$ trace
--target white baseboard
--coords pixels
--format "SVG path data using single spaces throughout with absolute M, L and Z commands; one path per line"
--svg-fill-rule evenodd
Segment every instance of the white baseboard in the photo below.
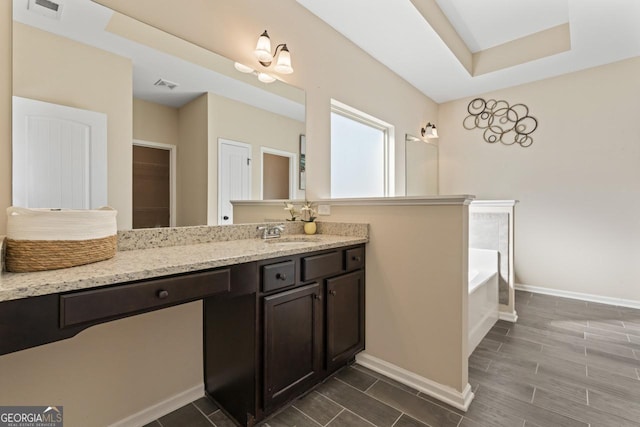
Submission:
M 499 319 L 502 320 L 514 323 L 517 322 L 518 316 L 515 310 L 511 312 L 504 312 L 500 311 L 499 314 Z
M 108 427 L 119 427 L 142 426 L 155 420 L 163 416 L 204 396 L 204 384 L 201 383 L 189 389 L 175 395 L 167 399 L 130 416 L 115 423 Z
M 460 392 L 452 388 L 433 381 L 397 366 L 363 352 L 356 355 L 356 362 L 361 365 L 424 393 L 434 398 L 466 412 L 474 397 L 471 387 L 468 383 L 464 390 Z
M 541 287 L 533 286 L 522 284 L 515 284 L 514 288 L 518 290 L 555 296 L 580 300 L 599 303 L 632 308 L 636 309 L 640 309 L 640 301 L 609 297 L 584 293 L 574 292 Z

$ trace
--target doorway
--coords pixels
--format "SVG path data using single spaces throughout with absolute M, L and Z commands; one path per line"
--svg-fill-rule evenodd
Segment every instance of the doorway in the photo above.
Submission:
M 248 200 L 251 196 L 251 145 L 235 141 L 219 138 L 218 144 L 218 224 L 233 224 L 233 208 L 230 202 L 232 200 Z
M 261 200 L 287 200 L 296 198 L 296 174 L 297 154 L 265 147 L 261 147 Z
M 132 223 L 134 229 L 164 227 L 175 226 L 175 146 L 145 141 L 134 140 L 133 151 L 133 219 Z

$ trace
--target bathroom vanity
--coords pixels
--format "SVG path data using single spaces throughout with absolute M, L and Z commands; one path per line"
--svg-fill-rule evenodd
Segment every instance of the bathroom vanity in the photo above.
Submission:
M 250 239 L 118 252 L 114 259 L 91 265 L 47 272 L 15 274 L 3 273 L 0 277 L 0 355 L 68 338 L 93 325 L 197 300 L 203 300 L 204 383 L 206 392 L 232 417 L 241 425 L 252 426 L 353 359 L 356 353 L 364 349 L 365 237 L 319 236 L 306 240 L 274 242 Z

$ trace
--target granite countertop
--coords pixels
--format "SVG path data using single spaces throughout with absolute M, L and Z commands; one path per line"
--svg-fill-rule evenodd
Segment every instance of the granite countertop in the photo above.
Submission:
M 302 238 L 304 235 L 288 235 L 279 240 L 246 239 L 195 244 L 181 246 L 159 247 L 122 251 L 118 251 L 114 258 L 92 264 L 64 269 L 29 273 L 17 273 L 1 272 L 0 277 L 0 301 L 4 301 L 90 288 L 218 267 L 351 245 L 369 242 L 368 238 L 325 234 L 316 234 L 306 241 L 290 241 Z

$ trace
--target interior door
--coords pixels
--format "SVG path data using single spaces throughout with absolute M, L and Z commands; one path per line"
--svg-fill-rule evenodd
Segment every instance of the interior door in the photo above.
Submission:
M 134 145 L 133 150 L 133 229 L 143 228 L 170 227 L 170 150 Z
M 218 224 L 233 224 L 233 210 L 230 200 L 248 200 L 251 196 L 251 145 L 219 138 L 218 196 Z
M 82 209 L 97 208 L 107 205 L 107 119 L 106 114 L 13 96 L 13 143 L 12 147 L 13 167 L 13 205 L 32 208 L 59 208 Z

